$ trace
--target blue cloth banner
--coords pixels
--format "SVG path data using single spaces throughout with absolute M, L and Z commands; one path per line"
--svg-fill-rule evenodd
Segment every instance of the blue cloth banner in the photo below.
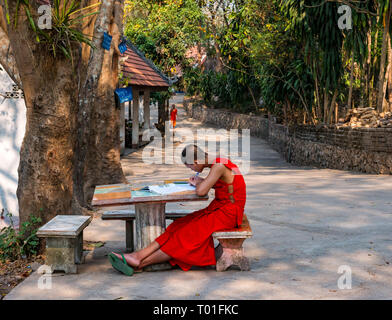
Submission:
M 104 33 L 103 41 L 102 43 L 102 47 L 107 50 L 111 50 L 110 49 L 112 38 L 112 36 L 111 36 L 105 32 Z
M 129 86 L 125 88 L 119 88 L 115 90 L 116 95 L 117 94 L 120 103 L 123 103 L 127 101 L 131 101 L 133 98 L 132 89 L 133 88 Z

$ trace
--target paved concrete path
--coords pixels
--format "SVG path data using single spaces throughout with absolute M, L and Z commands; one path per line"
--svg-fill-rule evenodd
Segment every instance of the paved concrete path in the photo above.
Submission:
M 97 217 L 85 231 L 85 240 L 106 241 L 105 246 L 89 253 L 84 264 L 80 266 L 80 274 L 74 275 L 54 274 L 51 290 L 40 290 L 37 285 L 40 274 L 34 273 L 11 292 L 5 299 L 392 299 L 392 176 L 380 176 L 325 169 L 291 166 L 262 139 L 251 138 L 251 171 L 246 177 L 248 196 L 246 210 L 255 236 L 245 242 L 245 250 L 251 261 L 251 272 L 243 272 L 234 270 L 218 273 L 212 269 L 206 270 L 147 272 L 136 274 L 132 277 L 123 276 L 112 268 L 106 256 L 109 251 L 124 249 L 125 234 L 123 222 L 117 221 L 102 221 Z M 184 166 L 168 165 L 145 165 L 141 160 L 142 150 L 125 157 L 123 161 L 124 170 L 131 182 L 136 184 L 141 181 L 161 181 L 169 176 L 186 177 L 191 174 Z M 352 290 L 339 290 L 337 283 L 340 276 L 337 269 L 345 264 L 352 269 Z M 207 127 L 185 117 L 184 110 L 179 108 L 179 130 Z M 198 209 L 206 203 L 184 203 L 183 207 Z M 180 205 L 168 204 L 173 208 Z

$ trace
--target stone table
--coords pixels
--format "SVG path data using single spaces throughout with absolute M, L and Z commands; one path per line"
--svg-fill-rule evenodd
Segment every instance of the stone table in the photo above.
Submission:
M 136 251 L 146 247 L 165 231 L 166 227 L 166 222 L 165 215 L 167 202 L 202 201 L 208 200 L 208 195 L 201 197 L 197 195 L 195 191 L 187 191 L 166 195 L 162 195 L 145 192 L 141 193 L 139 189 L 132 189 L 129 184 L 118 184 L 112 185 L 97 186 L 93 197 L 92 204 L 95 207 L 107 208 L 115 206 L 117 208 L 122 206 L 126 207 L 133 204 L 135 208 Z M 169 268 L 167 264 L 148 266 L 146 270 L 161 270 Z

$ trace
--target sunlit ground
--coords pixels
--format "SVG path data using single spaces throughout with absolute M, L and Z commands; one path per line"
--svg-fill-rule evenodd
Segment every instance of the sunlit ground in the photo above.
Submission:
M 125 245 L 125 227 L 123 221 L 103 221 L 97 218 L 85 229 L 84 236 L 86 240 L 105 241 L 105 246 L 89 253 L 85 264 L 81 265 L 77 275 L 55 274 L 52 280 L 52 289 L 44 290 L 38 288 L 39 275 L 35 273 L 14 289 L 5 299 L 388 299 L 392 298 L 392 206 L 392 176 L 381 176 L 326 169 L 293 166 L 287 163 L 261 139 L 250 138 L 250 172 L 245 176 L 248 197 L 246 211 L 255 236 L 244 243 L 245 251 L 251 262 L 251 271 L 245 272 L 234 270 L 219 273 L 212 269 L 192 270 L 188 272 L 177 270 L 138 273 L 131 277 L 123 276 L 112 268 L 105 255 L 112 250 L 122 251 Z M 185 166 L 172 164 L 148 165 L 142 162 L 142 149 L 123 158 L 123 168 L 131 185 L 160 182 L 168 178 L 187 178 L 191 173 Z M 179 112 L 178 130 L 205 128 L 213 128 L 188 119 L 180 107 Z M 351 269 L 351 289 L 339 290 L 338 283 L 339 277 L 347 275 L 346 270 L 342 275 L 337 272 L 342 265 Z M 204 201 L 179 204 L 167 204 L 169 208 L 197 209 L 207 205 Z M 217 139 L 212 133 L 208 138 Z M 152 114 L 156 117 L 156 109 Z

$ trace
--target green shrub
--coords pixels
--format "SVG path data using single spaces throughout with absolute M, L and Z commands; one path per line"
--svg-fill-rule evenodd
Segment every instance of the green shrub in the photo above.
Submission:
M 19 230 L 15 229 L 11 213 L 7 213 L 7 215 L 10 219 L 11 222 L 9 227 L 4 227 L 0 232 L 0 260 L 4 261 L 8 259 L 13 260 L 19 259 L 23 257 L 29 257 L 37 254 L 39 246 L 39 240 L 36 234 L 37 230 L 39 226 L 42 221 L 41 218 L 30 215 L 28 221 L 24 222 L 20 227 Z
M 201 73 L 199 69 L 195 68 L 189 68 L 191 69 L 186 69 L 184 73 L 184 83 L 185 89 L 188 95 L 192 95 L 191 96 L 199 94 L 200 92 Z

